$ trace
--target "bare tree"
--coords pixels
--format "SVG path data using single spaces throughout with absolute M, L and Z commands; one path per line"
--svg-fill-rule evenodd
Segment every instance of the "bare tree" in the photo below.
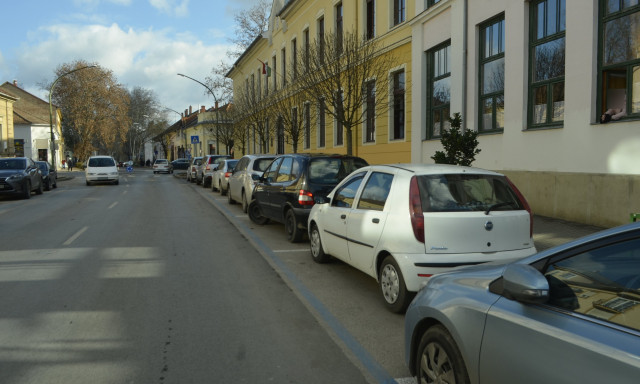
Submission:
M 240 11 L 233 17 L 236 23 L 235 34 L 230 40 L 234 44 L 234 48 L 228 52 L 228 56 L 234 60 L 241 56 L 245 51 L 254 41 L 257 37 L 262 35 L 268 29 L 269 14 L 271 6 L 271 1 L 267 0 L 260 0 L 247 11 Z
M 310 135 L 313 130 L 313 122 L 315 114 L 311 114 L 310 104 L 309 100 L 305 98 L 306 94 L 297 87 L 296 83 L 289 82 L 290 85 L 283 88 L 271 96 L 272 100 L 270 111 L 272 111 L 272 120 L 281 122 L 284 129 L 285 141 L 292 146 L 293 152 L 297 153 L 298 147 L 305 138 L 305 135 Z M 305 134 L 305 127 L 309 128 Z
M 159 104 L 157 97 L 153 91 L 139 87 L 134 87 L 129 94 L 129 106 L 128 113 L 131 123 L 126 129 L 127 147 L 127 152 L 130 159 L 137 158 L 142 151 L 144 144 L 160 133 L 164 125 L 160 126 L 154 123 L 156 121 L 162 121 L 161 113 L 158 109 Z
M 260 153 L 266 153 L 268 146 L 268 140 L 272 135 L 275 124 L 268 124 L 273 117 L 272 104 L 273 99 L 272 96 L 263 96 L 259 95 L 251 88 L 248 86 L 235 88 L 238 92 L 235 97 L 236 99 L 235 105 L 237 108 L 237 116 L 245 127 L 249 127 L 255 131 L 260 145 Z
M 320 103 L 325 102 L 327 106 L 326 111 L 337 123 L 338 127 L 343 127 L 346 135 L 346 148 L 349 155 L 353 154 L 353 128 L 364 123 L 375 124 L 375 117 L 388 112 L 389 104 L 389 96 L 390 72 L 397 62 L 392 52 L 383 46 L 380 40 L 367 40 L 351 32 L 343 32 L 339 35 L 328 33 L 310 43 L 309 56 L 300 51 L 300 57 L 296 60 L 298 64 L 296 81 L 300 89 L 304 91 L 306 98 Z
M 115 154 L 118 143 L 123 141 L 126 133 L 126 128 L 132 123 L 128 115 L 129 97 L 127 90 L 118 83 L 112 71 L 98 66 L 94 68 L 75 72 L 60 78 L 52 94 L 52 101 L 61 108 L 63 119 L 63 134 L 67 145 L 73 149 L 75 156 L 82 160 L 86 159 L 94 152 L 100 152 L 106 154 Z M 98 64 L 78 60 L 60 65 L 55 72 L 58 77 L 80 68 Z

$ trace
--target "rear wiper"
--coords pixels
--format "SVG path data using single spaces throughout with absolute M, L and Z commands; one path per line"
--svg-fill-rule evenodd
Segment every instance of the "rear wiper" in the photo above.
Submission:
M 512 202 L 500 202 L 502 203 L 497 203 L 490 206 L 489 207 L 485 212 L 485 215 L 487 215 L 491 212 L 489 211 L 493 210 L 493 209 L 505 206 L 511 206 L 516 207 L 516 205 Z

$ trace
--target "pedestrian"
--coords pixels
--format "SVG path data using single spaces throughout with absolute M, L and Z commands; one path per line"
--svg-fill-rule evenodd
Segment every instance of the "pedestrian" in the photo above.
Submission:
M 73 165 L 73 160 L 69 159 L 68 164 L 69 169 L 68 170 L 69 172 L 72 171 L 73 166 L 74 164 Z

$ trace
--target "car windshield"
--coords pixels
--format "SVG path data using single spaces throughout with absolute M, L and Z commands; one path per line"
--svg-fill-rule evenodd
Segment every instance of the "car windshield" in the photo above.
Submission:
M 359 158 L 328 157 L 330 158 L 312 158 L 309 167 L 309 176 L 310 182 L 322 184 L 337 184 L 348 175 L 352 172 L 360 168 L 368 165 L 365 161 Z
M 417 176 L 423 211 L 428 212 L 482 211 L 493 210 L 520 210 L 524 209 L 519 199 L 504 177 L 488 175 L 468 174 L 445 174 L 443 175 L 425 175 Z
M 231 161 L 227 161 L 227 167 L 228 171 L 233 171 L 233 170 L 238 162 L 238 160 L 235 160 Z
M 23 159 L 2 159 L 4 160 L 0 160 L 0 169 L 25 169 L 26 167 L 26 161 Z
M 42 171 L 46 172 L 47 171 L 47 167 L 46 163 L 42 162 L 38 162 L 36 163 L 38 167 L 41 171 Z
M 88 166 L 91 167 L 111 167 L 115 166 L 115 161 L 111 158 L 90 158 L 89 161 Z
M 253 170 L 257 171 L 264 172 L 271 163 L 273 160 L 273 158 L 261 158 L 255 160 L 253 166 Z

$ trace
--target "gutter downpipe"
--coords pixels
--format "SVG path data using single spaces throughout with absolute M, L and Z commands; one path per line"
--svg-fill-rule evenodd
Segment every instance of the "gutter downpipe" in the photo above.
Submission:
M 467 80 L 468 44 L 467 40 L 468 28 L 468 0 L 464 0 L 463 7 L 463 75 L 462 84 L 463 88 L 462 113 L 462 130 L 463 132 L 467 130 L 467 121 L 466 117 L 467 107 L 467 99 L 468 95 L 467 86 Z

